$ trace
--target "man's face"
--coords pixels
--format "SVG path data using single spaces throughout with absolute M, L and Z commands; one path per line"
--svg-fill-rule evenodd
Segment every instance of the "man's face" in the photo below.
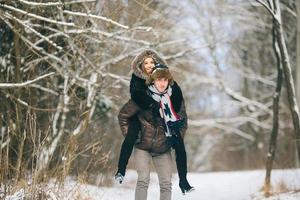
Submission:
M 143 66 L 145 70 L 148 75 L 151 74 L 152 71 L 154 67 L 154 60 L 151 58 L 149 57 L 145 59 L 143 63 Z
M 167 88 L 169 83 L 169 80 L 166 78 L 158 78 L 154 80 L 154 85 L 156 88 L 160 93 L 164 92 Z

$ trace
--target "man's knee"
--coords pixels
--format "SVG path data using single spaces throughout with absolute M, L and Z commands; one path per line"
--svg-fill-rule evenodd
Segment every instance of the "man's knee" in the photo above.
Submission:
M 162 181 L 158 184 L 160 185 L 160 190 L 165 191 L 171 191 L 172 187 L 172 185 L 171 181 L 164 180 L 166 181 Z
M 140 188 L 148 188 L 150 180 L 150 178 L 148 177 L 143 177 L 139 176 L 137 182 L 137 187 Z

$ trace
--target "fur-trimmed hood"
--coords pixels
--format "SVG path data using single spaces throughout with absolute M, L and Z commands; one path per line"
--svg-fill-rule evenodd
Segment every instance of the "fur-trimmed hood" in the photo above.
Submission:
M 162 64 L 167 65 L 166 61 L 154 50 L 150 49 L 146 49 L 143 51 L 134 58 L 131 64 L 131 68 L 132 68 L 134 74 L 138 77 L 146 80 L 148 76 L 143 71 L 141 67 L 144 60 L 144 58 L 149 56 L 153 58 L 155 63 L 159 63 Z

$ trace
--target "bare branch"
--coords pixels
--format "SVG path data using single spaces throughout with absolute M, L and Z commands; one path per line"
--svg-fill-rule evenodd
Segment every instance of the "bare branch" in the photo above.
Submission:
M 55 136 L 53 140 L 50 144 L 49 147 L 45 147 L 42 149 L 38 158 L 38 170 L 41 170 L 45 168 L 49 163 L 52 157 L 54 152 L 57 147 L 58 143 L 61 139 L 65 130 L 66 119 L 66 115 L 68 111 L 68 106 L 70 98 L 67 93 L 69 84 L 69 75 L 65 73 L 64 88 L 63 94 L 61 97 L 60 101 L 59 106 L 63 106 L 59 109 L 58 109 L 55 115 L 57 115 L 57 119 L 53 121 L 53 136 Z M 61 115 L 60 128 L 58 132 L 57 133 L 56 123 L 59 116 L 60 115 Z
M 262 6 L 266 8 L 269 13 L 271 14 L 274 19 L 276 19 L 275 13 L 273 11 L 264 1 L 260 0 L 255 0 L 262 5 Z
M 46 88 L 36 84 L 32 84 L 28 86 L 33 87 L 41 90 L 45 92 L 47 92 L 56 96 L 57 96 L 60 94 L 48 88 Z
M 6 147 L 9 143 L 10 142 L 10 138 L 9 136 L 5 142 L 1 141 L 1 146 L 0 150 L 1 150 Z
M 8 13 L 7 13 L 4 15 L 8 17 L 8 18 L 16 20 L 17 22 L 33 32 L 35 34 L 42 38 L 42 39 L 46 41 L 53 46 L 59 50 L 62 50 L 62 47 L 58 46 L 56 43 L 49 39 L 50 38 L 43 35 L 31 27 L 29 26 L 24 22 L 14 16 L 13 16 Z M 36 43 L 35 45 L 37 45 Z
M 172 55 L 164 56 L 164 59 L 168 60 L 175 59 L 181 57 L 182 57 L 188 53 L 194 52 L 206 47 L 208 47 L 215 44 L 216 43 L 210 44 L 212 43 L 206 43 L 208 44 L 204 44 L 199 46 L 195 48 L 190 48 L 177 53 L 174 55 Z M 168 45 L 170 44 L 166 42 L 165 44 Z M 180 41 L 183 42 L 185 41 Z M 179 40 L 178 42 L 180 42 Z M 160 44 L 159 46 L 161 46 Z
M 59 2 L 50 2 L 44 3 L 32 2 L 24 0 L 18 0 L 22 3 L 29 6 L 45 7 L 50 6 L 60 6 L 72 4 L 83 3 L 87 3 L 96 2 L 96 0 L 80 0 L 67 2 L 63 3 Z
M 66 32 L 70 34 L 73 33 L 73 34 L 90 33 L 95 33 L 103 35 L 109 38 L 112 38 L 128 42 L 133 42 L 142 44 L 146 46 L 150 46 L 152 44 L 148 42 L 143 40 L 137 40 L 130 38 L 119 36 L 114 35 L 116 34 L 105 32 L 100 30 L 94 29 L 74 29 L 72 30 L 67 30 Z
M 294 17 L 297 18 L 298 16 L 296 12 L 295 12 L 290 8 L 283 3 L 280 3 L 280 7 L 281 5 L 283 9 L 284 9 Z
M 24 0 L 17 0 L 20 2 L 26 5 L 31 6 L 36 6 L 40 7 L 45 6 L 61 6 L 64 4 L 60 2 L 52 2 L 42 3 L 32 2 Z
M 273 74 L 267 77 L 264 77 L 249 71 L 248 69 L 237 69 L 237 72 L 243 76 L 244 78 L 260 82 L 264 84 L 269 86 L 276 87 L 276 83 L 273 81 L 274 77 L 274 75 Z
M 125 53 L 111 59 L 109 59 L 101 63 L 102 66 L 105 66 L 111 64 L 115 64 L 126 58 L 128 58 L 130 56 L 136 55 L 137 53 L 142 51 L 145 48 L 143 47 L 144 48 L 139 48 L 129 52 L 125 54 Z
M 11 6 L 0 3 L 0 7 L 8 9 L 25 15 L 32 17 L 36 19 L 42 20 L 47 22 L 56 24 L 66 26 L 73 26 L 74 28 L 75 24 L 73 23 L 71 23 L 58 21 L 44 17 L 31 13 L 25 11 Z
M 241 117 L 222 118 L 205 119 L 201 120 L 189 120 L 189 124 L 193 126 L 214 126 L 214 124 L 228 124 L 245 123 L 249 122 L 254 124 L 259 127 L 269 130 L 271 130 L 271 126 L 259 121 L 255 118 L 251 117 L 245 117 L 241 116 Z
M 226 131 L 226 133 L 230 133 L 235 134 L 249 140 L 253 142 L 254 140 L 255 142 L 255 138 L 251 135 L 234 127 L 232 127 L 220 124 L 216 124 L 214 125 L 217 129 L 218 128 L 222 130 Z
M 261 103 L 247 98 L 236 92 L 230 88 L 224 85 L 224 89 L 226 93 L 234 99 L 238 100 L 239 101 L 247 103 L 247 104 L 255 106 L 263 110 L 269 114 L 271 117 L 272 115 L 272 113 L 269 108 L 265 105 Z
M 28 81 L 27 81 L 23 83 L 0 83 L 0 88 L 9 88 L 24 87 L 29 85 L 35 82 L 45 78 L 53 75 L 54 74 L 56 73 L 54 72 L 50 72 L 52 73 L 45 74 L 35 79 Z
M 99 19 L 106 22 L 110 23 L 125 29 L 129 29 L 129 27 L 112 20 L 113 19 L 109 19 L 105 17 L 91 14 L 87 13 L 76 12 L 68 10 L 63 10 L 63 13 L 77 16 L 90 17 L 90 18 Z
M 21 105 L 33 110 L 37 111 L 48 112 L 53 112 L 57 110 L 56 108 L 40 108 L 29 105 L 28 103 L 21 99 L 14 96 L 10 94 L 7 94 L 7 97 L 10 98 L 14 99 L 16 101 Z
M 64 2 L 65 5 L 75 4 L 80 3 L 92 3 L 98 1 L 96 0 L 74 0 L 76 1 Z
M 29 45 L 30 49 L 29 47 L 29 51 L 31 48 L 44 55 L 46 55 L 46 57 L 48 57 L 56 61 L 62 65 L 66 65 L 66 64 L 63 60 L 56 56 L 55 57 L 55 53 L 50 54 L 48 53 L 42 48 L 35 45 L 24 36 L 20 34 L 12 24 L 5 18 L 3 18 L 0 14 L 0 17 L 14 32 L 16 34 L 23 40 L 25 44 Z M 58 72 L 62 73 L 60 68 L 56 67 L 55 66 L 53 63 L 50 63 Z
M 24 67 L 21 68 L 21 71 L 25 72 L 29 71 L 32 67 L 37 66 L 38 63 L 46 60 L 49 59 L 49 56 L 43 56 L 45 57 L 41 57 L 28 62 L 29 63 L 26 63 Z

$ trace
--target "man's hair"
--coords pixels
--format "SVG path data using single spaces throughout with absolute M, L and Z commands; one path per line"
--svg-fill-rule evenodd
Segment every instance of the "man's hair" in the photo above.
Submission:
M 154 82 L 154 80 L 162 78 L 164 78 L 168 79 L 170 85 L 174 84 L 173 83 L 173 77 L 169 70 L 169 68 L 165 65 L 158 63 L 157 63 L 153 69 L 153 70 L 149 78 L 146 82 L 148 85 Z

